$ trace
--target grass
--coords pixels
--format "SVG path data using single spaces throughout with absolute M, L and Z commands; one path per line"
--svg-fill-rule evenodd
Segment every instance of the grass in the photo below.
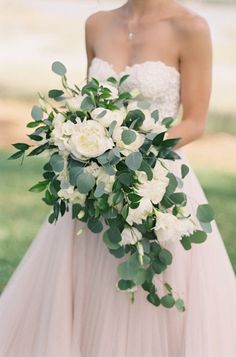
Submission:
M 0 208 L 1 212 L 0 219 L 0 291 L 2 290 L 22 258 L 44 219 L 49 211 L 48 207 L 40 199 L 40 194 L 27 192 L 29 188 L 38 181 L 44 160 L 40 159 L 27 159 L 22 167 L 19 161 L 10 161 L 6 160 L 9 154 L 4 151 L 0 151 Z M 224 240 L 230 258 L 236 272 L 236 245 L 234 223 L 236 215 L 236 207 L 235 202 L 236 194 L 235 175 L 219 172 L 207 170 L 198 170 L 197 173 L 209 200 L 213 207 L 216 213 L 216 219 Z

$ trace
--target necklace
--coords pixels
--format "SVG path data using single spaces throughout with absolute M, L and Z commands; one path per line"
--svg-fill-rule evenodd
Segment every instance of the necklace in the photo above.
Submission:
M 129 31 L 128 34 L 128 39 L 131 40 L 133 39 L 134 35 L 135 34 L 131 31 Z

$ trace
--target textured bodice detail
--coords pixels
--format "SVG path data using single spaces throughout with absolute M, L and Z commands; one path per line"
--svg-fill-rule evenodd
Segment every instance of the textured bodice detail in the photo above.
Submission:
M 159 111 L 160 119 L 170 116 L 176 118 L 179 110 L 180 102 L 180 74 L 176 68 L 168 65 L 160 61 L 147 61 L 128 66 L 123 70 L 118 73 L 114 70 L 113 65 L 104 60 L 97 57 L 94 57 L 89 68 L 88 78 L 94 77 L 103 83 L 108 77 L 112 76 L 118 79 L 125 74 L 129 74 L 129 77 L 123 82 L 122 87 L 125 90 L 129 91 L 136 88 L 140 93 L 136 99 L 148 99 L 151 103 L 151 110 L 158 109 Z

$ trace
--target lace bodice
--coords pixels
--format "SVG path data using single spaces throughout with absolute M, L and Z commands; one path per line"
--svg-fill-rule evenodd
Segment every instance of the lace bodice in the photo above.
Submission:
M 122 87 L 125 90 L 129 91 L 137 87 L 140 93 L 137 99 L 146 99 L 152 102 L 150 110 L 158 109 L 160 118 L 161 120 L 165 117 L 171 117 L 176 118 L 179 110 L 180 102 L 180 73 L 174 67 L 166 65 L 166 64 L 160 61 L 146 61 L 142 63 L 138 63 L 131 66 L 126 66 L 125 69 L 118 73 L 114 70 L 113 65 L 104 60 L 97 57 L 94 57 L 91 63 L 88 74 L 89 79 L 93 76 L 103 83 L 108 77 L 112 76 L 118 78 L 125 74 L 129 74 L 129 77 L 123 82 Z

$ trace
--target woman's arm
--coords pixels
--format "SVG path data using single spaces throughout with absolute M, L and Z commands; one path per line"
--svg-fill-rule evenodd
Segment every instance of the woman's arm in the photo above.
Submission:
M 212 45 L 210 31 L 207 23 L 201 16 L 195 16 L 185 24 L 181 30 L 181 52 L 180 56 L 181 68 L 181 99 L 183 111 L 181 122 L 168 130 L 168 138 L 180 137 L 182 138 L 174 148 L 178 148 L 196 139 L 201 136 L 204 130 L 208 114 L 208 110 L 212 84 Z

